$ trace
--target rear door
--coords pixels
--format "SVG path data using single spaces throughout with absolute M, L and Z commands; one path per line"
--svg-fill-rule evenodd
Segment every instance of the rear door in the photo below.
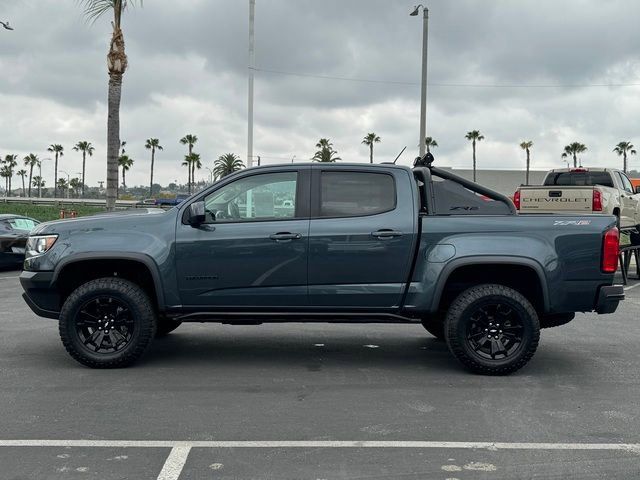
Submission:
M 330 165 L 326 166 L 317 165 L 312 168 L 312 217 L 309 236 L 309 302 L 311 306 L 340 309 L 344 307 L 371 308 L 391 308 L 399 305 L 405 284 L 408 278 L 416 234 L 417 214 L 417 203 L 411 183 L 414 179 L 407 170 L 395 168 L 366 168 Z

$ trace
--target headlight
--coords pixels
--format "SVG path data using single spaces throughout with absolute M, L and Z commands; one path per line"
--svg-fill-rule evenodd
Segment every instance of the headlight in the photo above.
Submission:
M 30 258 L 42 255 L 51 249 L 55 243 L 59 235 L 43 235 L 41 236 L 32 236 L 28 238 L 26 246 L 26 258 Z

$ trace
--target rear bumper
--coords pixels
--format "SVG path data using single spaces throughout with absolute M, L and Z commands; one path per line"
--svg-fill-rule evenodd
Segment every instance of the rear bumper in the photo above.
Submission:
M 20 276 L 20 281 L 24 290 L 23 297 L 27 304 L 36 315 L 47 318 L 58 319 L 60 307 L 60 297 L 58 291 L 52 286 L 53 272 L 36 272 L 24 271 Z
M 599 314 L 609 314 L 615 312 L 620 301 L 624 300 L 625 296 L 623 285 L 614 285 L 612 286 L 605 286 L 601 287 L 598 294 L 598 298 L 595 311 Z

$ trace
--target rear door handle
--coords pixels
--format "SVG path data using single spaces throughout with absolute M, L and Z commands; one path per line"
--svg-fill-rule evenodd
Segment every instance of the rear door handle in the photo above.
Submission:
M 302 235 L 298 233 L 282 232 L 281 232 L 270 235 L 269 239 L 276 241 L 284 241 L 297 240 L 303 237 L 302 236 Z
M 373 237 L 381 239 L 399 237 L 403 235 L 403 233 L 401 232 L 387 229 L 383 229 L 370 233 Z

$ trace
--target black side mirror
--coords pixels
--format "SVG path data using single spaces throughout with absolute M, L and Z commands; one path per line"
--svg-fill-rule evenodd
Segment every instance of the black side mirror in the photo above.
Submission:
M 189 209 L 187 221 L 193 227 L 198 227 L 203 224 L 206 220 L 205 211 L 205 206 L 204 202 L 200 201 L 199 202 L 195 202 L 189 205 Z
M 634 189 L 636 194 L 640 194 L 640 185 L 639 185 L 634 188 L 636 189 Z

